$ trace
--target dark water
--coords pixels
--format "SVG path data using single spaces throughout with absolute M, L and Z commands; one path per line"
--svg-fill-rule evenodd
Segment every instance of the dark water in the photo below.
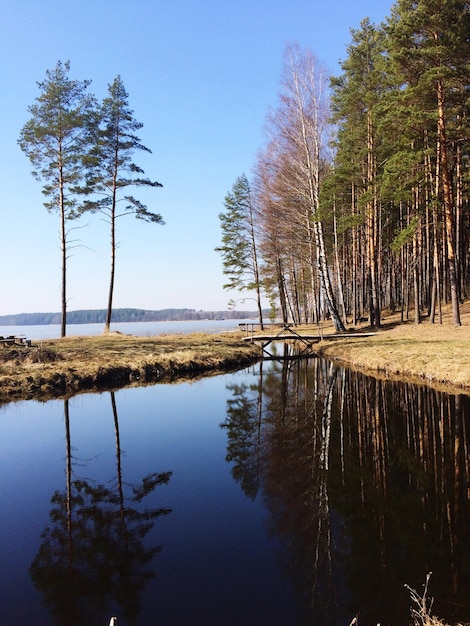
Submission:
M 405 584 L 421 592 L 428 572 L 434 612 L 451 623 L 470 620 L 470 514 L 469 499 L 470 399 L 409 385 L 378 381 L 316 359 L 264 363 L 236 373 L 177 384 L 165 384 L 86 395 L 46 403 L 26 402 L 0 407 L 0 625 L 107 625 L 112 614 L 119 617 L 118 626 L 129 624 L 176 626 L 267 626 L 348 625 L 358 612 L 362 624 L 409 624 L 410 596 Z

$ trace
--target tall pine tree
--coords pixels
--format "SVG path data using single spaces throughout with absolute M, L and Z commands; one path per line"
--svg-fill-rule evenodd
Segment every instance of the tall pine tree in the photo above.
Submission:
M 461 0 L 398 0 L 394 6 L 388 25 L 390 55 L 402 76 L 402 88 L 420 96 L 424 109 L 431 96 L 434 105 L 438 142 L 437 156 L 445 221 L 447 264 L 454 325 L 460 325 L 459 289 L 456 256 L 456 213 L 455 200 L 456 192 L 452 174 L 452 163 L 450 149 L 450 136 L 452 113 L 451 105 L 456 93 L 460 93 L 463 82 L 468 92 L 468 78 L 470 74 L 470 12 L 468 2 Z
M 133 162 L 133 154 L 137 151 L 151 152 L 149 148 L 145 147 L 136 134 L 144 125 L 134 118 L 134 112 L 129 108 L 128 95 L 120 75 L 114 81 L 108 88 L 109 96 L 105 98 L 99 111 L 93 137 L 95 144 L 92 151 L 85 161 L 88 170 L 86 187 L 81 191 L 93 197 L 84 203 L 83 210 L 102 213 L 110 227 L 111 257 L 107 312 L 105 327 L 105 333 L 110 331 L 115 279 L 117 241 L 116 236 L 116 221 L 120 217 L 132 214 L 139 220 L 160 224 L 164 223 L 160 214 L 152 212 L 135 197 L 127 193 L 128 187 L 163 187 L 160 183 L 143 177 L 144 171 Z
M 356 216 L 356 224 L 361 223 L 365 242 L 363 252 L 367 268 L 367 299 L 371 326 L 378 328 L 380 324 L 381 303 L 380 298 L 380 279 L 379 272 L 381 248 L 381 204 L 378 191 L 380 171 L 380 163 L 382 162 L 381 141 L 378 131 L 379 106 L 389 86 L 383 58 L 384 46 L 384 32 L 366 19 L 361 22 L 361 28 L 352 32 L 352 43 L 348 49 L 348 57 L 341 65 L 343 73 L 340 77 L 332 79 L 333 92 L 332 105 L 334 120 L 338 125 L 338 149 L 336 161 L 336 175 L 346 180 L 349 187 L 345 194 L 351 197 L 351 209 Z M 355 310 L 357 306 L 356 300 L 353 304 Z
M 58 211 L 60 218 L 61 266 L 61 337 L 66 336 L 67 286 L 67 261 L 69 244 L 67 222 L 77 217 L 78 202 L 76 192 L 83 175 L 82 158 L 88 149 L 89 132 L 95 106 L 94 97 L 85 93 L 91 81 L 87 80 L 80 81 L 70 79 L 68 75 L 70 68 L 69 62 L 63 63 L 59 61 L 54 69 L 46 71 L 46 80 L 37 83 L 41 93 L 35 103 L 28 108 L 31 118 L 22 128 L 18 142 L 21 148 L 29 158 L 34 168 L 33 175 L 39 180 L 44 182 L 42 192 L 49 199 L 44 203 L 48 211 L 53 212 Z

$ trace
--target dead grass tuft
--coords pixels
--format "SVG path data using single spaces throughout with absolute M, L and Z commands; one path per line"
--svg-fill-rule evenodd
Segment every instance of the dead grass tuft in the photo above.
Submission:
M 432 614 L 433 598 L 429 598 L 428 594 L 429 586 L 429 581 L 432 574 L 428 572 L 422 595 L 407 585 L 404 586 L 409 592 L 412 603 L 411 610 L 411 615 L 414 626 L 447 626 L 446 622 L 443 621 L 433 615 Z

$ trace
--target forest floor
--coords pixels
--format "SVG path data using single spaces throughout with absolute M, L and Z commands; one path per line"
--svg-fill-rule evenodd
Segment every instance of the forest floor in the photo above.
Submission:
M 181 380 L 239 368 L 261 359 L 262 353 L 259 345 L 244 340 L 244 334 L 240 332 L 227 332 L 217 335 L 198 334 L 143 337 L 113 333 L 100 336 L 79 336 L 33 342 L 31 347 L 0 347 L 0 403 L 33 398 L 43 400 L 71 395 L 80 391 L 116 388 L 131 384 L 140 385 L 163 380 Z M 323 324 L 322 331 L 326 335 L 335 335 L 335 339 L 322 341 L 312 346 L 316 353 L 374 376 L 398 379 L 429 385 L 457 393 L 470 393 L 470 301 L 461 306 L 461 327 L 454 327 L 449 306 L 444 309 L 442 324 L 432 323 L 426 318 L 418 325 L 412 320 L 401 323 L 400 314 L 384 315 L 381 329 L 364 336 L 365 331 L 370 331 L 366 322 L 355 328 L 348 328 L 348 336 L 342 337 L 335 333 L 331 324 Z M 302 326 L 295 329 L 301 334 L 318 334 L 317 326 Z

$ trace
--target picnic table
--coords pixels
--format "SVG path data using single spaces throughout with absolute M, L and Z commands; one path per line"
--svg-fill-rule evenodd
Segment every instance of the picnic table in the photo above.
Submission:
M 24 335 L 13 335 L 6 337 L 0 336 L 0 343 L 4 347 L 15 346 L 22 346 L 31 347 L 31 340 L 26 338 Z

